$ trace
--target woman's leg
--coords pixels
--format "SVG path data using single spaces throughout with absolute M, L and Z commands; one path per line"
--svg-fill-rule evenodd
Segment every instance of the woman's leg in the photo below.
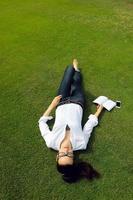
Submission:
M 62 97 L 61 101 L 62 101 L 68 97 L 70 97 L 71 85 L 73 78 L 73 77 L 75 70 L 72 65 L 70 65 L 66 67 L 63 78 L 59 87 L 57 95 L 62 95 Z
M 81 73 L 79 71 L 75 71 L 73 78 L 73 80 L 71 86 L 71 95 L 70 100 L 81 103 L 84 107 L 85 99 L 82 87 L 82 80 Z

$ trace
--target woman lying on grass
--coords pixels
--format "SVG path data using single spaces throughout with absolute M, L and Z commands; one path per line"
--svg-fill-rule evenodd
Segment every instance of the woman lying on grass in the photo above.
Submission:
M 57 170 L 62 174 L 63 180 L 70 183 L 78 181 L 81 178 L 85 178 L 89 180 L 99 177 L 99 174 L 89 163 L 76 161 L 74 155 L 74 151 L 80 150 L 84 150 L 87 148 L 87 144 L 89 140 L 91 133 L 93 129 L 98 123 L 98 118 L 103 109 L 102 105 L 97 107 L 97 110 L 95 114 L 91 114 L 88 118 L 88 120 L 84 126 L 82 131 L 81 125 L 85 100 L 81 85 L 81 74 L 78 68 L 78 63 L 76 59 L 73 60 L 73 65 L 67 67 L 62 80 L 58 91 L 58 95 L 54 99 L 39 121 L 39 126 L 41 134 L 45 141 L 48 148 L 51 148 L 58 151 L 56 158 Z M 47 121 L 52 119 L 53 117 L 49 115 L 54 108 L 56 108 L 55 115 L 55 123 L 51 132 L 47 124 Z

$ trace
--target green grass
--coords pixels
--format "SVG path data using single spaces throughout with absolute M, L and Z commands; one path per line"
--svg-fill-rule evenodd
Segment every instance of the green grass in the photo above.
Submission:
M 132 185 L 133 181 L 132 170 L 132 119 L 133 115 L 132 108 L 132 87 L 133 83 L 132 79 L 133 75 L 132 70 L 133 40 L 133 1 L 129 0 L 68 0 L 40 0 L 36 1 L 30 0 L 25 1 L 9 0 L 0 1 L 0 87 L 1 91 L 0 108 L 1 112 L 0 155 L 0 200 L 41 200 L 105 200 L 130 200 L 133 198 Z M 55 152 L 48 149 L 40 135 L 37 122 L 39 118 L 55 96 L 64 71 L 65 66 L 70 63 L 74 57 L 78 58 L 84 78 L 85 95 L 88 100 L 88 106 L 85 111 L 84 122 L 86 121 L 89 114 L 95 110 L 91 102 L 96 96 L 105 95 L 115 100 L 118 99 L 122 101 L 122 108 L 119 110 L 116 109 L 111 112 L 106 112 L 100 121 L 100 125 L 95 130 L 93 134 L 87 151 L 80 154 L 80 158 L 89 162 L 102 174 L 102 179 L 91 182 L 82 179 L 79 183 L 69 185 L 63 182 L 57 172 L 55 166 Z

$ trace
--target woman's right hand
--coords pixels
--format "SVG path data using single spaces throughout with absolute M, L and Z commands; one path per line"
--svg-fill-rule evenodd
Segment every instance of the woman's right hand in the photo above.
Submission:
M 62 98 L 62 95 L 57 95 L 59 96 L 56 96 L 53 100 L 50 105 L 52 108 L 52 109 L 56 107 L 59 103 L 61 98 Z

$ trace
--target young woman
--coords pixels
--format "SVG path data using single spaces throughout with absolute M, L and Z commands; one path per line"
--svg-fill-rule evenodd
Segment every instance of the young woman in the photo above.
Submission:
M 73 64 L 67 67 L 60 85 L 58 92 L 58 96 L 55 97 L 43 115 L 39 120 L 39 126 L 41 134 L 45 141 L 48 148 L 52 148 L 58 152 L 56 157 L 57 169 L 62 175 L 62 176 L 65 181 L 70 183 L 78 181 L 82 177 L 86 178 L 89 180 L 94 178 L 99 177 L 99 173 L 89 164 L 85 162 L 80 162 L 75 160 L 74 151 L 81 150 L 86 150 L 87 146 L 91 133 L 94 127 L 98 125 L 98 118 L 104 107 L 101 105 L 97 107 L 97 111 L 89 116 L 87 121 L 82 129 L 81 125 L 85 101 L 84 96 L 81 85 L 81 74 L 78 68 L 78 63 L 76 59 L 74 59 Z M 51 111 L 56 107 L 55 116 L 55 122 L 52 131 L 48 128 L 47 121 L 52 119 L 54 117 L 50 116 Z

